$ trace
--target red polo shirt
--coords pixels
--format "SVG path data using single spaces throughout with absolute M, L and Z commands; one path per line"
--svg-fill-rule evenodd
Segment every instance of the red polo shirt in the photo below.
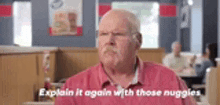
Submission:
M 129 87 L 126 89 L 129 89 L 133 91 L 133 96 L 132 93 L 126 95 L 115 96 L 113 93 L 119 89 L 117 85 L 113 85 L 104 71 L 101 63 L 82 72 L 68 79 L 62 89 L 65 90 L 67 89 L 72 90 L 76 92 L 77 89 L 82 89 L 82 96 L 76 96 L 77 92 L 74 96 L 64 96 L 62 97 L 60 96 L 56 98 L 55 105 L 194 105 L 196 104 L 193 98 L 192 97 L 180 98 L 174 96 L 170 96 L 164 95 L 165 90 L 166 91 L 180 91 L 187 90 L 187 88 L 184 82 L 177 76 L 175 74 L 173 71 L 161 65 L 149 62 L 143 62 L 139 59 L 137 59 L 138 68 L 137 75 L 137 80 L 135 84 L 131 83 Z M 85 96 L 85 92 L 90 93 L 87 91 L 97 91 L 104 90 L 102 89 L 113 92 L 111 93 L 113 94 L 104 96 L 100 93 L 96 94 L 96 98 L 92 98 L 89 96 Z M 161 95 L 155 96 L 156 95 L 149 96 L 150 93 L 147 95 L 137 96 L 137 90 L 142 90 L 150 92 L 154 91 L 162 91 Z

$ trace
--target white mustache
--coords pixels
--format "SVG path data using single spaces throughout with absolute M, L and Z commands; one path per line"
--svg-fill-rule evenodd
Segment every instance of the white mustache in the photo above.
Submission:
M 119 50 L 111 46 L 107 46 L 109 47 L 105 47 L 103 50 L 103 52 L 104 54 L 110 51 L 115 52 L 113 53 L 118 53 L 119 51 Z

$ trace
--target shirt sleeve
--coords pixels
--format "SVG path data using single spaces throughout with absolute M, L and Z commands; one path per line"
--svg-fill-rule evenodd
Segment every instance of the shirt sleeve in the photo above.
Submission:
M 197 105 L 196 101 L 195 100 L 192 96 L 187 96 L 187 97 L 182 99 L 182 103 L 184 103 L 181 105 Z M 180 90 L 182 91 L 186 90 L 187 92 L 188 88 L 185 83 L 181 78 L 177 76 L 177 82 L 178 80 Z

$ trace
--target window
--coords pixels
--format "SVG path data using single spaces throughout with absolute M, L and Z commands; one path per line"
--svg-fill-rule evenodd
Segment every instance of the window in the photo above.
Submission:
M 112 4 L 112 8 L 114 9 L 116 8 L 125 9 L 132 12 L 139 18 L 141 25 L 140 30 L 142 34 L 143 38 L 143 42 L 141 48 L 156 48 L 160 47 L 158 45 L 159 25 L 158 21 L 159 13 L 159 6 L 158 2 L 113 2 Z
M 32 44 L 32 27 L 31 22 L 32 24 L 31 19 L 31 3 L 29 2 L 21 2 L 15 1 L 13 4 L 13 13 L 14 33 L 13 31 L 14 37 L 14 44 L 18 44 L 20 46 L 31 46 Z

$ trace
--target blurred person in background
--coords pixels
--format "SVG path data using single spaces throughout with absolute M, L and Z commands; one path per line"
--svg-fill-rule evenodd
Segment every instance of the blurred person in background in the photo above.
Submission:
M 196 65 L 202 65 L 200 64 L 204 61 L 208 61 L 209 59 L 209 57 L 207 53 L 205 52 L 203 52 L 201 56 L 198 56 L 194 55 L 190 60 L 190 67 L 194 67 Z
M 176 42 L 173 42 L 171 47 L 172 49 L 172 53 L 169 54 L 165 56 L 165 58 L 163 60 L 163 64 L 173 70 L 175 71 L 173 72 L 181 72 L 188 66 L 187 59 L 187 58 L 181 55 L 181 45 L 178 41 L 174 41 Z
M 196 73 L 198 77 L 202 77 L 203 79 L 202 78 L 202 83 L 205 83 L 206 80 L 205 79 L 206 72 L 207 68 L 212 67 L 216 67 L 217 63 L 215 60 L 217 57 L 217 51 L 218 51 L 217 47 L 217 43 L 211 43 L 213 44 L 208 44 L 206 48 L 206 53 L 208 57 L 208 61 L 204 56 L 204 59 L 201 64 L 197 64 L 194 66 Z

